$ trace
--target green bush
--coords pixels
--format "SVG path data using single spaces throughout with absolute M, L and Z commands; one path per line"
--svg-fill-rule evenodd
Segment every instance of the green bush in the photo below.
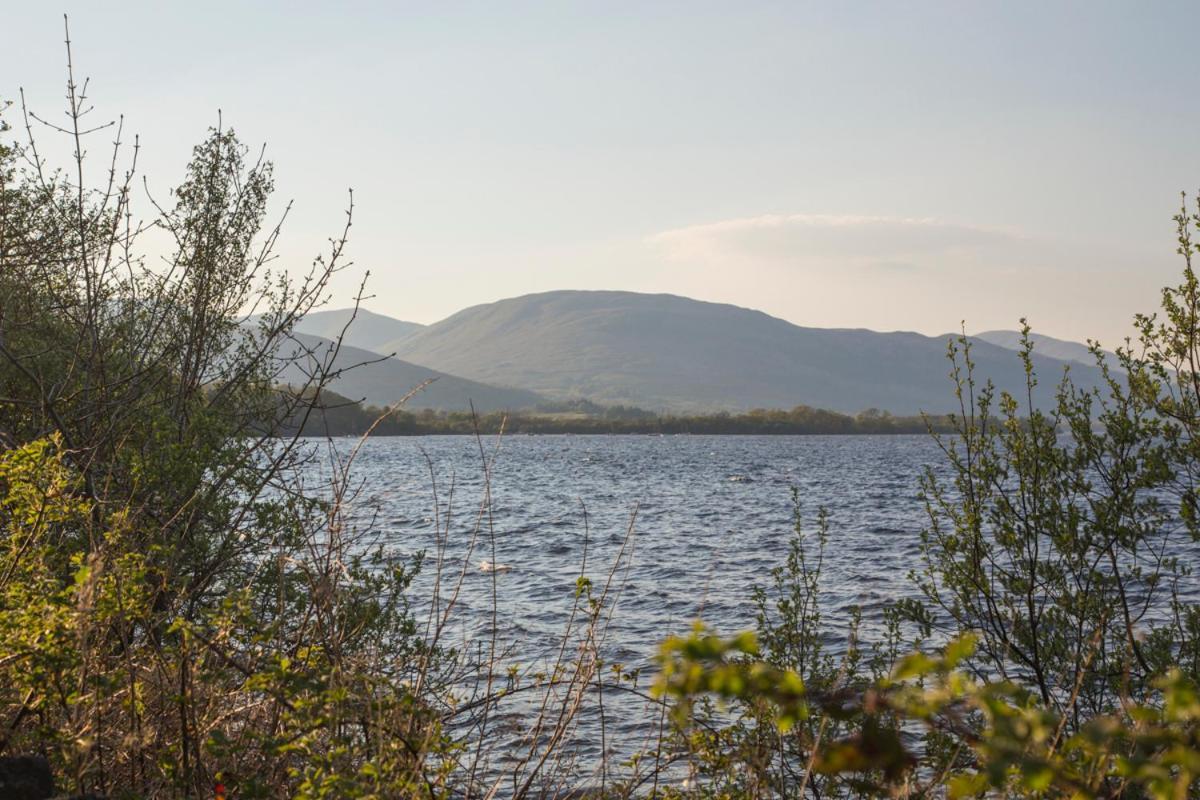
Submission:
M 134 217 L 132 163 L 126 173 L 118 129 L 111 178 L 94 188 L 78 183 L 86 175 L 84 101 L 71 78 L 66 133 L 76 146 L 78 171 L 52 171 L 39 157 L 35 141 L 0 144 L 0 541 L 0 752 L 46 754 L 63 786 L 125 797 L 208 796 L 220 773 L 245 797 L 393 796 L 411 791 L 440 795 L 450 748 L 432 704 L 445 688 L 443 651 L 418 629 L 405 594 L 417 566 L 369 547 L 341 515 L 346 475 L 316 492 L 299 482 L 313 452 L 294 437 L 279 437 L 281 420 L 303 416 L 329 379 L 327 362 L 287 350 L 295 320 L 325 299 L 328 281 L 341 267 L 344 232 L 304 278 L 292 282 L 269 268 L 278 228 L 263 227 L 273 176 L 269 162 L 252 159 L 230 129 L 214 129 L 195 149 L 184 180 L 143 224 Z M 311 383 L 297 391 L 276 389 L 278 362 L 291 356 L 314 366 Z M 140 254 L 151 230 L 170 243 L 165 263 L 150 262 Z

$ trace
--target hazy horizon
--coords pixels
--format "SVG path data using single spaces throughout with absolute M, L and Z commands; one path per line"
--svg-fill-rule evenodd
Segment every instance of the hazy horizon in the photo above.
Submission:
M 357 207 L 350 252 L 357 265 L 337 279 L 333 307 L 347 305 L 364 270 L 371 269 L 372 311 L 427 324 L 468 306 L 553 289 L 606 289 L 668 293 L 757 309 L 799 325 L 942 333 L 1014 328 L 1022 315 L 1047 336 L 1117 344 L 1135 312 L 1156 310 L 1159 288 L 1178 279 L 1173 222 L 1181 190 L 1200 186 L 1200 156 L 1192 142 L 1200 111 L 1177 96 L 1196 65 L 1190 34 L 1200 20 L 1200 6 L 1182 3 L 1137 7 L 1114 3 L 850 5 L 713 4 L 456 6 L 279 4 L 180 6 L 129 4 L 126 14 L 72 1 L 51 11 L 24 4 L 5 13 L 8 37 L 23 44 L 0 52 L 0 99 L 15 99 L 21 86 L 32 108 L 51 118 L 60 108 L 65 74 L 60 10 L 70 14 L 77 71 L 90 78 L 96 120 L 125 115 L 126 130 L 141 135 L 141 170 L 159 194 L 179 178 L 191 147 L 221 115 L 250 144 L 265 142 L 277 168 L 277 210 L 292 198 L 297 206 L 281 240 L 282 264 L 303 266 L 340 227 L 346 188 L 354 187 Z

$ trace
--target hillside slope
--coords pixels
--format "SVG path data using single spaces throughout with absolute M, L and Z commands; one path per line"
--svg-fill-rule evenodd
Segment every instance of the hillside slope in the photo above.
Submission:
M 1036 353 L 1065 361 L 1083 364 L 1091 366 L 1095 364 L 1095 359 L 1088 346 L 1082 343 L 1060 339 L 1031 332 L 1031 339 Z M 972 338 L 984 341 L 1006 349 L 1017 351 L 1021 349 L 1021 332 L 1013 330 L 995 330 L 974 334 Z M 1108 352 L 1110 357 L 1115 365 L 1115 356 Z
M 955 408 L 944 337 L 929 337 L 913 333 L 880 333 L 867 330 L 803 328 L 758 311 L 675 296 L 603 291 L 558 291 L 509 299 L 469 308 L 392 344 L 399 357 L 492 384 L 518 387 L 554 397 L 584 397 L 598 401 L 680 411 L 741 410 L 757 407 L 789 408 L 801 404 L 851 413 L 874 407 L 897 413 L 942 412 Z M 1013 352 L 983 341 L 973 349 L 980 377 L 990 377 L 1001 386 L 1016 389 L 1022 385 L 1021 365 Z M 1038 403 L 1048 402 L 1065 363 L 1038 355 L 1036 364 L 1043 381 Z M 1075 364 L 1071 373 L 1082 386 L 1094 385 L 1099 377 L 1096 369 Z
M 328 387 L 340 395 L 382 407 L 396 402 L 424 381 L 434 379 L 433 383 L 414 395 L 404 406 L 411 411 L 429 408 L 448 410 L 467 410 L 472 402 L 479 412 L 530 408 L 544 402 L 544 398 L 530 391 L 492 386 L 462 378 L 395 358 L 383 358 L 376 353 L 343 344 L 333 363 L 334 369 L 345 371 Z M 322 359 L 333 343 L 326 338 L 302 334 L 295 334 L 298 344 L 283 348 L 281 354 L 300 354 L 305 347 Z M 305 381 L 305 369 L 299 364 L 293 364 L 281 372 L 278 381 L 298 385 Z
M 310 312 L 296 324 L 296 332 L 334 340 L 345 329 L 344 344 L 389 355 L 393 350 L 388 348 L 390 343 L 399 341 L 424 327 L 420 324 L 400 320 L 360 308 L 348 328 L 347 327 L 354 309 L 333 309 Z

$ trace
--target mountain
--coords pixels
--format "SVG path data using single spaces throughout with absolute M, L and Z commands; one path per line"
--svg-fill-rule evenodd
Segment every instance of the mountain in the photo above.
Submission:
M 946 355 L 946 338 L 899 332 L 881 333 L 867 330 L 805 328 L 754 310 L 674 296 L 608 291 L 561 291 L 523 296 L 469 308 L 395 342 L 397 356 L 494 385 L 516 387 L 558 398 L 586 397 L 596 401 L 676 411 L 742 410 L 758 407 L 788 408 L 801 404 L 851 413 L 874 407 L 895 413 L 942 412 L 956 408 Z M 979 340 L 972 350 L 978 377 L 991 377 L 999 386 L 1016 390 L 1024 386 L 1021 364 L 1010 350 Z M 1049 403 L 1065 362 L 1037 354 L 1034 361 L 1041 377 L 1038 404 Z M 1098 385 L 1098 370 L 1073 363 L 1072 376 L 1082 386 Z
M 409 399 L 404 407 L 410 411 L 430 408 L 448 410 L 467 410 L 472 402 L 478 412 L 529 408 L 545 402 L 544 398 L 530 391 L 492 386 L 458 377 L 395 358 L 383 357 L 376 353 L 343 344 L 333 362 L 333 369 L 346 371 L 330 384 L 330 389 L 353 400 L 365 400 L 368 404 L 384 407 L 400 400 L 403 396 L 426 380 L 435 379 L 432 383 Z M 281 355 L 301 354 L 305 348 L 323 359 L 334 343 L 327 338 L 303 334 L 294 334 L 297 345 L 281 347 Z M 300 385 L 306 380 L 304 368 L 299 364 L 291 364 L 278 375 L 279 382 Z
M 337 309 L 312 312 L 301 319 L 296 326 L 297 332 L 333 340 L 345 330 L 344 344 L 365 350 L 388 354 L 394 351 L 392 344 L 425 327 L 419 324 L 396 319 L 360 308 L 355 315 L 354 309 Z M 347 327 L 353 313 L 354 321 Z
M 1095 364 L 1095 359 L 1087 345 L 1077 342 L 1059 339 L 1041 334 L 1031 333 L 1030 337 L 1033 344 L 1035 353 L 1064 361 L 1085 364 L 1091 366 Z M 972 335 L 972 338 L 990 343 L 1009 350 L 1019 351 L 1022 347 L 1020 331 L 1004 330 L 994 330 Z M 1115 355 L 1106 352 L 1115 364 Z

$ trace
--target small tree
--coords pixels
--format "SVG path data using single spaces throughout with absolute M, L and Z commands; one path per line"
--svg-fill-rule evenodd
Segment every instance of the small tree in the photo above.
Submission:
M 318 494 L 298 483 L 313 450 L 294 436 L 279 436 L 281 422 L 302 423 L 331 379 L 336 343 L 325 353 L 302 349 L 290 335 L 298 318 L 325 301 L 330 278 L 342 268 L 349 222 L 298 281 L 271 268 L 281 223 L 264 225 L 272 167 L 219 125 L 194 149 L 184 181 L 140 223 L 133 203 L 137 146 L 125 149 L 121 124 L 90 126 L 85 84 L 76 82 L 68 45 L 67 122 L 51 125 L 25 107 L 26 141 L 0 140 L 0 615 L 0 752 L 42 752 L 76 790 L 151 797 L 207 795 L 218 771 L 238 777 L 241 797 L 430 791 L 442 774 L 440 721 L 410 687 L 424 685 L 430 697 L 442 688 L 436 649 L 419 637 L 405 597 L 413 566 L 370 546 L 342 517 L 345 473 Z M 69 170 L 52 171 L 38 152 L 37 126 L 65 136 L 75 151 Z M 105 179 L 89 186 L 87 148 L 101 130 L 116 135 Z M 303 365 L 311 377 L 304 386 L 279 388 L 276 377 L 290 362 Z M 141 254 L 152 231 L 169 242 L 164 262 L 148 262 Z
M 933 609 L 935 622 L 949 635 L 965 630 L 978 634 L 978 650 L 969 665 L 980 679 L 1007 679 L 1032 688 L 1045 706 L 1078 721 L 1119 708 L 1122 697 L 1143 697 L 1166 656 L 1143 641 L 1165 622 L 1153 616 L 1170 605 L 1171 589 L 1183 571 L 1176 557 L 1177 531 L 1170 509 L 1155 492 L 1173 477 L 1171 452 L 1162 439 L 1162 423 L 1142 393 L 1129 390 L 1125 376 L 1111 371 L 1097 349 L 1097 359 L 1107 379 L 1108 394 L 1078 392 L 1064 376 L 1053 410 L 1033 406 L 1032 346 L 1026 326 L 1023 351 L 1027 390 L 1022 399 L 974 383 L 969 341 L 964 339 L 950 347 L 961 409 L 956 436 L 936 436 L 953 471 L 953 486 L 945 487 L 930 468 L 921 483 L 930 521 L 922 536 L 922 568 L 913 576 Z

